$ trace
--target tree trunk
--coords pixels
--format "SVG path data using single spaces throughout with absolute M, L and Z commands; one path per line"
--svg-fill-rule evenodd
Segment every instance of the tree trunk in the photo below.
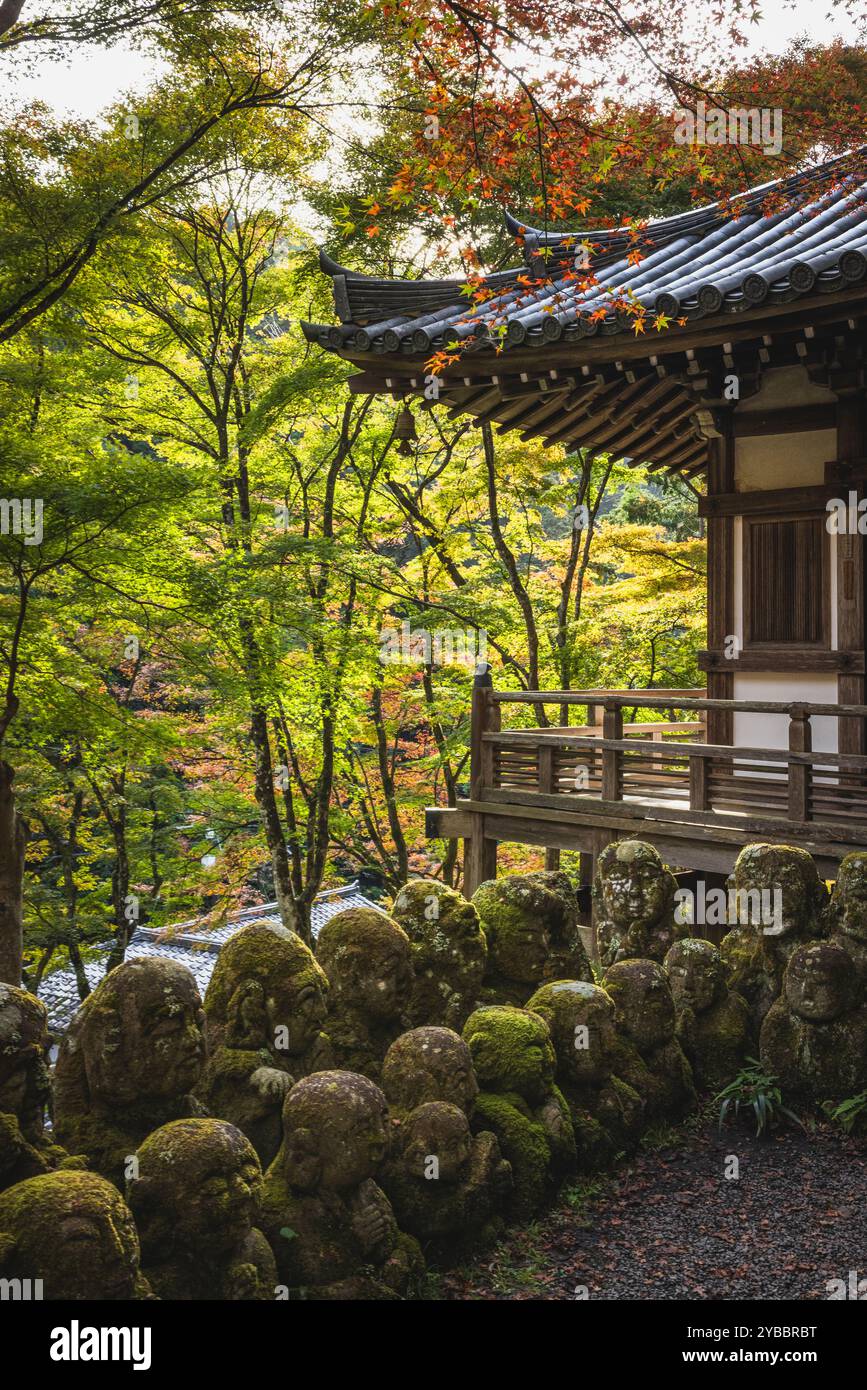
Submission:
M 283 925 L 309 942 L 309 930 L 293 894 L 289 858 L 274 786 L 274 774 L 268 734 L 266 711 L 254 704 L 251 714 L 251 737 L 255 751 L 255 793 L 264 821 L 267 842 L 270 853 L 274 879 L 275 895 Z
M 26 833 L 24 824 L 16 812 L 13 788 L 14 772 L 8 763 L 0 760 L 0 981 L 17 986 L 21 985 L 23 939 L 22 934 L 23 899 L 23 883 Z

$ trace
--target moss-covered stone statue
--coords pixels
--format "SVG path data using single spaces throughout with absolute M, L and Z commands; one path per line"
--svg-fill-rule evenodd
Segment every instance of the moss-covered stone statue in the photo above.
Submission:
M 542 983 L 558 978 L 592 979 L 592 971 L 578 930 L 578 903 L 568 876 L 560 872 L 512 874 L 482 883 L 472 898 L 488 943 L 488 957 L 482 997 L 484 1003 L 522 1005 Z
M 48 1300 L 117 1301 L 154 1298 L 140 1270 L 139 1240 L 132 1215 L 114 1184 L 90 1171 L 58 1171 L 24 1180 L 0 1194 L 0 1278 L 42 1281 L 42 1297 Z
M 386 1099 L 380 1089 L 365 1076 L 345 1071 L 323 1071 L 301 1080 L 291 1089 L 283 1105 L 284 1138 L 279 1153 L 265 1176 L 261 1223 L 277 1260 L 278 1278 L 291 1298 L 386 1300 L 412 1296 L 425 1267 L 417 1241 L 399 1230 L 390 1202 L 374 1179 L 387 1154 L 388 1139 Z
M 138 1175 L 127 1182 L 127 1200 L 139 1230 L 144 1274 L 157 1297 L 168 1300 L 274 1300 L 277 1280 L 274 1256 L 262 1232 L 256 1228 L 262 1185 L 262 1170 L 254 1148 L 238 1128 L 222 1120 L 204 1118 L 175 1120 L 150 1134 L 137 1151 Z
M 84 1158 L 72 1159 L 60 1146 L 50 1143 L 45 1134 L 44 1121 L 51 1090 L 49 1072 L 46 1062 L 49 1044 L 46 1008 L 42 1002 L 27 991 L 0 982 L 0 1190 L 31 1177 L 51 1171 L 62 1164 L 68 1167 L 84 1167 Z
M 381 1085 L 389 1105 L 391 1127 L 390 1154 L 379 1180 L 394 1206 L 400 1226 L 418 1237 L 437 1259 L 453 1258 L 497 1234 L 494 1209 L 501 1206 L 511 1187 L 511 1171 L 492 1132 L 483 1132 L 471 1137 L 464 1156 L 459 1134 L 467 1133 L 479 1090 L 468 1045 L 453 1031 L 443 1027 L 419 1027 L 404 1034 L 391 1045 L 383 1064 Z M 423 1156 L 438 1162 L 425 1166 L 418 1161 L 425 1133 L 435 1137 L 441 1124 L 441 1151 L 430 1140 Z M 464 1127 L 456 1125 L 454 1111 L 464 1116 Z
M 770 1006 L 781 992 L 783 975 L 790 956 L 798 946 L 826 935 L 828 897 L 810 854 L 799 847 L 755 843 L 743 847 L 729 880 L 729 916 L 733 923 L 719 947 L 731 988 L 746 998 L 756 1036 Z
M 400 1127 L 398 1143 L 383 1166 L 380 1181 L 391 1202 L 400 1227 L 419 1239 L 426 1254 L 438 1260 L 453 1260 L 485 1246 L 502 1233 L 503 1223 L 499 1212 L 512 1190 L 511 1166 L 503 1159 L 496 1136 L 487 1130 L 473 1136 L 466 1114 L 456 1105 L 432 1100 L 411 1111 Z
M 597 943 L 601 964 L 606 967 L 626 959 L 650 959 L 661 962 L 673 942 L 690 934 L 688 926 L 676 920 L 675 907 L 676 880 L 653 846 L 638 840 L 625 840 L 607 845 L 597 858 L 593 893 L 595 906 Z
M 413 984 L 410 940 L 399 925 L 372 907 L 351 908 L 334 916 L 322 927 L 316 945 L 316 956 L 328 979 L 330 987 L 327 1027 L 336 1066 L 379 1080 L 383 1058 L 391 1042 L 408 1027 L 407 1015 Z
M 847 951 L 835 941 L 823 941 L 797 947 L 786 966 L 782 995 L 772 1004 L 762 1024 L 759 1055 L 764 1066 L 777 1077 L 784 1095 L 820 1102 L 848 1099 L 867 1088 L 867 1006 L 858 1000 L 858 982 Z
M 677 942 L 667 953 L 664 964 L 671 988 L 676 1012 L 676 1034 L 691 1065 L 696 1085 L 718 1091 L 738 1074 L 753 1044 L 753 1032 L 749 1008 L 743 997 L 728 988 L 724 963 L 717 948 L 707 940 L 695 938 Z
M 628 959 L 611 966 L 606 972 L 605 987 L 615 1004 L 615 1023 L 622 1037 L 632 1047 L 623 1051 L 621 1062 L 621 1076 L 645 1101 L 647 1122 L 681 1119 L 698 1103 L 691 1068 L 676 1036 L 676 1017 L 671 988 L 662 965 L 652 960 Z
M 328 980 L 308 947 L 298 936 L 278 925 L 259 921 L 243 928 L 223 946 L 204 998 L 208 1058 L 198 1093 L 209 1113 L 229 1121 L 248 1135 L 264 1167 L 274 1159 L 282 1138 L 282 1103 L 295 1080 L 333 1064 L 329 1039 L 322 1030 L 327 1014 Z
M 205 1054 L 204 1015 L 194 976 L 185 966 L 165 958 L 143 957 L 126 961 L 108 974 L 80 1008 L 62 1042 L 55 1072 L 55 1127 L 57 1135 L 70 1151 L 85 1154 L 93 1168 L 123 1188 L 129 1159 L 149 1132 L 173 1119 L 204 1113 L 202 1105 L 191 1095 L 201 1076 Z
M 404 1033 L 390 1045 L 382 1066 L 381 1085 L 393 1117 L 398 1123 L 415 1108 L 427 1102 L 439 1101 L 455 1105 L 471 1119 L 479 1089 L 473 1066 L 470 1051 L 465 1041 L 455 1031 L 442 1027 L 421 1027 Z
M 410 938 L 415 979 L 407 1016 L 414 1026 L 433 1024 L 460 1030 L 470 1013 L 478 1005 L 487 959 L 487 945 L 475 907 L 458 892 L 434 880 L 415 879 L 408 882 L 396 896 L 392 909 L 393 917 Z
M 619 1154 L 634 1150 L 644 1128 L 645 1104 L 640 1095 L 617 1074 L 627 1053 L 615 1027 L 615 1005 L 604 989 L 583 981 L 559 981 L 543 986 L 529 1001 L 528 1008 L 542 1017 L 549 1026 L 557 1059 L 556 1080 L 567 1102 L 575 1134 L 578 1166 L 583 1171 L 592 1171 L 610 1163 Z
M 555 1177 L 575 1166 L 576 1156 L 574 1133 L 566 1101 L 554 1082 L 555 1054 L 547 1023 L 537 1014 L 512 1006 L 487 1006 L 472 1013 L 464 1028 L 464 1039 L 468 1043 L 480 1089 L 472 1119 L 475 1131 L 490 1130 L 498 1139 L 503 1156 L 511 1163 L 514 1188 L 507 1210 L 520 1220 L 535 1212 Z
M 867 993 L 867 852 L 857 851 L 847 855 L 840 864 L 827 915 L 833 939 L 848 952 L 858 977 L 861 993 Z

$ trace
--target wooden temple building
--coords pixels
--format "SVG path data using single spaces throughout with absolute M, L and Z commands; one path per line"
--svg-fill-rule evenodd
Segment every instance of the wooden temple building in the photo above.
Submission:
M 549 445 L 601 451 L 706 483 L 699 508 L 708 525 L 707 648 L 698 658 L 707 686 L 697 690 L 531 692 L 500 689 L 478 676 L 473 696 L 470 793 L 453 807 L 428 811 L 428 836 L 465 839 L 465 893 L 495 873 L 498 840 L 544 846 L 551 866 L 563 848 L 592 856 L 613 839 L 633 835 L 652 842 L 673 865 L 709 872 L 727 872 L 743 843 L 758 840 L 803 845 L 829 877 L 852 848 L 867 849 L 866 530 L 856 503 L 867 494 L 867 167 L 838 179 L 829 165 L 772 186 L 751 191 L 735 201 L 648 223 L 645 258 L 632 264 L 624 230 L 552 234 L 509 222 L 523 246 L 525 265 L 486 278 L 493 295 L 470 312 L 461 280 L 384 281 L 343 269 L 323 255 L 322 266 L 332 277 L 339 326 L 303 325 L 308 339 L 356 364 L 352 390 L 424 402 L 426 363 L 442 347 L 458 356 L 442 373 L 437 408 Z M 509 729 L 508 710 L 529 702 L 544 705 L 554 720 L 568 712 L 568 725 Z M 590 242 L 589 270 L 575 272 L 577 244 Z M 652 321 L 661 313 L 671 322 L 660 332 Z M 647 314 L 645 332 L 633 331 L 639 314 Z M 843 525 L 835 498 L 847 506 Z

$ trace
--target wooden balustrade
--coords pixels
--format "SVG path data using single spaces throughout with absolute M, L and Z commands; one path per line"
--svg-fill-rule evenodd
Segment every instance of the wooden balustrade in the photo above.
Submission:
M 630 801 L 653 802 L 704 815 L 749 816 L 795 824 L 852 822 L 867 826 L 867 756 L 813 750 L 811 719 L 815 716 L 867 719 L 867 706 L 707 699 L 693 690 L 495 691 L 487 684 L 474 691 L 473 715 L 471 797 L 482 802 L 490 792 L 502 801 L 513 793 L 519 805 L 529 796 L 561 800 L 564 808 L 579 801 L 608 804 Z M 652 721 L 636 724 L 640 738 L 624 720 L 624 708 L 694 712 L 704 717 L 711 710 L 788 716 L 788 746 L 784 748 L 721 745 L 685 740 L 683 734 L 703 729 L 703 719 L 684 724 L 674 720 L 661 721 L 658 733 Z M 500 711 L 503 704 L 588 705 L 588 726 L 500 729 Z M 594 706 L 602 710 L 601 726 L 593 722 Z

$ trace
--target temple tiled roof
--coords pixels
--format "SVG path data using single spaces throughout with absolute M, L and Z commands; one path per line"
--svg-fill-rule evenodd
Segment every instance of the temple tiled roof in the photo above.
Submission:
M 242 910 L 217 927 L 203 926 L 196 918 L 164 929 L 137 928 L 126 953 L 127 958 L 152 956 L 175 960 L 188 967 L 196 978 L 200 994 L 204 995 L 222 945 L 244 926 L 254 921 L 280 922 L 276 901 Z M 80 1003 L 74 972 L 68 968 L 51 972 L 43 980 L 38 994 L 48 1009 L 50 1030 L 57 1036 L 65 1032 Z M 311 907 L 311 929 L 314 939 L 328 919 L 349 908 L 361 906 L 376 907 L 361 893 L 356 882 L 344 887 L 325 891 L 317 896 Z M 85 965 L 85 973 L 92 988 L 98 984 L 105 972 L 105 960 L 92 960 Z
M 867 176 L 850 174 L 837 186 L 806 202 L 796 196 L 804 176 L 761 187 L 730 202 L 647 223 L 640 234 L 647 250 L 638 265 L 629 261 L 630 237 L 623 229 L 548 234 L 507 217 L 508 228 L 523 239 L 527 266 L 487 276 L 484 287 L 495 292 L 473 311 L 461 280 L 378 280 L 341 267 L 323 253 L 320 264 L 333 280 L 336 307 L 343 326 L 301 325 L 308 339 L 332 350 L 417 356 L 464 342 L 481 351 L 502 345 L 505 349 L 579 339 L 587 336 L 632 333 L 636 316 L 625 305 L 692 321 L 819 293 L 831 294 L 861 282 L 867 275 Z M 765 215 L 762 210 L 772 192 L 787 203 L 784 210 Z M 591 248 L 585 269 L 575 269 L 575 255 L 586 242 Z M 591 275 L 596 285 L 581 285 Z

